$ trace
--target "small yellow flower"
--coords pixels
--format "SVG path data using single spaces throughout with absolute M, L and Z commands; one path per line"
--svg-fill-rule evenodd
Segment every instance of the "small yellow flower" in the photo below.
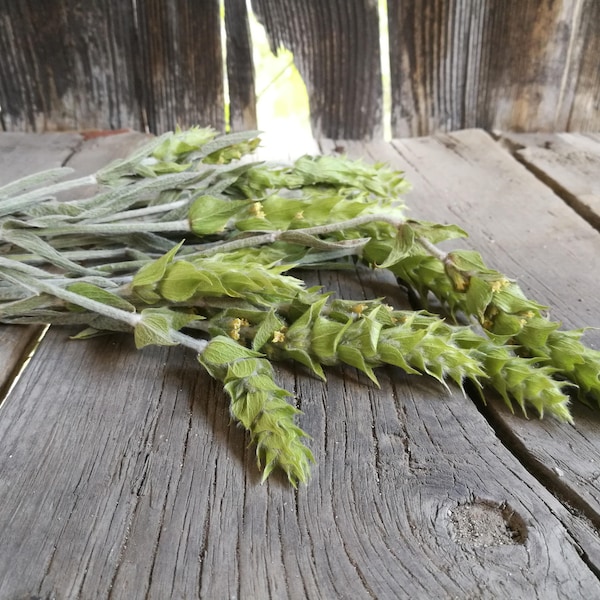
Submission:
M 501 279 L 493 281 L 491 284 L 491 288 L 493 292 L 498 292 L 504 289 L 510 284 L 509 280 L 505 278 L 501 278 Z
M 466 290 L 468 286 L 468 282 L 466 278 L 460 278 L 459 280 L 458 278 L 453 282 L 455 283 L 455 287 L 457 291 L 462 292 Z
M 264 212 L 262 203 L 259 201 L 255 201 L 250 207 L 250 213 L 254 216 L 258 218 L 265 218 L 265 215 L 266 216 Z
M 352 312 L 358 316 L 362 316 L 364 312 L 368 307 L 366 304 L 360 303 L 355 305 L 351 308 L 351 312 Z
M 276 331 L 275 330 L 272 341 L 274 343 L 281 343 L 285 341 L 285 334 L 280 330 Z
M 304 211 L 302 210 L 295 214 L 294 219 L 299 220 L 305 219 L 304 218 Z
M 234 318 L 231 322 L 231 329 L 229 332 L 229 336 L 233 339 L 237 341 L 240 339 L 240 332 L 241 328 L 249 326 L 249 322 L 245 319 L 238 318 Z

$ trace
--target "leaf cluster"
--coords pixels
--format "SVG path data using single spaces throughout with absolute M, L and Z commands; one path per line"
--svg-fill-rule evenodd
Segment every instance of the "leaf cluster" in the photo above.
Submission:
M 90 177 L 63 180 L 69 169 L 53 169 L 0 187 L 0 321 L 7 323 L 51 323 L 83 326 L 79 339 L 114 330 L 131 331 L 137 346 L 182 344 L 196 351 L 200 364 L 225 387 L 234 419 L 249 432 L 264 478 L 280 467 L 293 485 L 306 480 L 313 455 L 304 444 L 307 434 L 294 422 L 299 413 L 288 393 L 276 384 L 272 361 L 293 360 L 323 379 L 327 368 L 349 364 L 377 384 L 376 368 L 387 365 L 463 388 L 467 380 L 475 389 L 494 388 L 508 404 L 570 422 L 568 389 L 576 389 L 580 397 L 600 400 L 600 353 L 581 343 L 582 330 L 564 331 L 546 316 L 546 307 L 528 298 L 515 282 L 486 265 L 479 253 L 469 250 L 440 251 L 438 243 L 467 236 L 460 227 L 405 218 L 402 195 L 409 187 L 402 173 L 337 156 L 302 157 L 289 166 L 252 162 L 248 157 L 260 142 L 256 131 L 219 136 L 213 129 L 197 127 L 157 137 L 125 159 L 113 162 Z M 380 299 L 337 299 L 325 290 L 306 287 L 298 268 L 355 268 L 357 260 L 373 268 L 390 270 L 408 291 L 420 310 L 399 311 Z

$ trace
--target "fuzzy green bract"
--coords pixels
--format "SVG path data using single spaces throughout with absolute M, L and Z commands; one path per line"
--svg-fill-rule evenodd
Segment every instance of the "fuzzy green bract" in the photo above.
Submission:
M 287 401 L 291 394 L 275 384 L 273 370 L 271 364 L 257 352 L 243 347 L 227 337 L 217 336 L 209 344 L 205 351 L 198 357 L 200 362 L 213 377 L 223 382 L 225 390 L 231 398 L 231 413 L 250 433 L 252 440 L 255 444 L 258 464 L 263 471 L 263 482 L 276 467 L 282 468 L 291 484 L 295 486 L 300 482 L 305 482 L 308 478 L 310 463 L 315 461 L 312 453 L 301 441 L 308 435 L 294 423 L 294 417 L 300 412 Z

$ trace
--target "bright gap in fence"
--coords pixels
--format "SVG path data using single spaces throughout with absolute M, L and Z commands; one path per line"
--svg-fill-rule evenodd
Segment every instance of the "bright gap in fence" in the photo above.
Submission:
M 255 72 L 255 79 L 257 122 L 258 129 L 264 132 L 264 137 L 277 145 L 289 144 L 291 139 L 300 146 L 309 146 L 313 139 L 310 121 L 310 107 L 306 86 L 294 62 L 293 54 L 287 48 L 279 48 L 276 54 L 272 54 L 265 30 L 254 14 L 250 0 L 246 0 L 253 51 L 253 60 Z M 387 5 L 387 0 L 378 0 L 381 63 L 383 98 L 383 127 L 384 139 L 391 140 L 391 86 Z M 229 102 L 226 66 L 226 49 L 224 19 L 224 0 L 221 0 L 221 9 L 223 52 L 225 104 L 225 123 L 229 123 Z

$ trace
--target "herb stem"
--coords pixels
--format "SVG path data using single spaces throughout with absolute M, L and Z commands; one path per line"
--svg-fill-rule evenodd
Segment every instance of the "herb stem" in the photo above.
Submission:
M 53 284 L 48 281 L 30 277 L 18 262 L 11 266 L 12 260 L 0 258 L 0 268 L 4 266 L 10 268 L 0 271 L 5 279 L 21 285 L 37 293 L 46 293 L 69 303 L 74 304 L 91 312 L 126 324 L 134 328 L 142 321 L 143 316 L 135 312 L 131 312 L 100 302 Z M 200 354 L 204 351 L 208 344 L 206 340 L 193 338 L 169 327 L 168 335 L 175 342 L 191 349 Z
M 90 175 L 81 178 L 65 181 L 40 189 L 35 190 L 15 197 L 0 201 L 0 217 L 8 215 L 15 212 L 22 211 L 23 209 L 50 198 L 60 192 L 70 190 L 79 187 L 96 184 L 97 181 L 95 175 Z
M 381 213 L 371 213 L 343 221 L 300 229 L 284 230 L 276 230 L 267 233 L 238 238 L 228 242 L 224 242 L 207 249 L 194 253 L 195 256 L 209 256 L 223 252 L 229 252 L 235 250 L 263 245 L 273 243 L 279 240 L 285 240 L 287 235 L 291 242 L 294 235 L 309 235 L 313 236 L 342 231 L 375 222 L 386 222 L 398 228 L 404 221 L 403 219 Z
M 430 241 L 424 237 L 420 236 L 416 238 L 418 242 L 429 254 L 438 259 L 443 263 L 447 263 L 449 259 L 448 254 L 441 250 Z
M 99 235 L 118 235 L 140 233 L 154 233 L 167 232 L 171 233 L 190 232 L 189 220 L 182 220 L 166 222 L 147 222 L 123 223 L 84 223 L 62 226 L 42 228 L 37 228 L 35 231 L 38 236 L 46 237 L 64 235 L 96 234 Z
M 67 251 L 60 253 L 63 257 L 69 260 L 78 261 L 90 260 L 92 261 L 118 258 L 127 254 L 127 248 L 117 248 L 113 249 L 107 249 L 93 250 L 95 249 Z M 31 264 L 45 264 L 47 260 L 35 254 L 10 254 L 10 258 L 15 261 L 24 262 Z
M 105 223 L 124 220 L 136 219 L 143 217 L 167 212 L 184 206 L 190 202 L 187 198 L 183 200 L 179 200 L 168 203 L 124 211 L 115 214 L 102 217 L 95 220 L 96 223 Z
M 133 327 L 138 324 L 141 319 L 139 314 L 123 310 L 97 301 L 68 290 L 52 283 L 49 281 L 30 276 L 18 264 L 10 265 L 13 261 L 0 258 L 0 267 L 7 266 L 10 268 L 2 271 L 2 275 L 8 280 L 22 285 L 28 289 L 37 293 L 45 293 L 98 314 L 127 324 Z

